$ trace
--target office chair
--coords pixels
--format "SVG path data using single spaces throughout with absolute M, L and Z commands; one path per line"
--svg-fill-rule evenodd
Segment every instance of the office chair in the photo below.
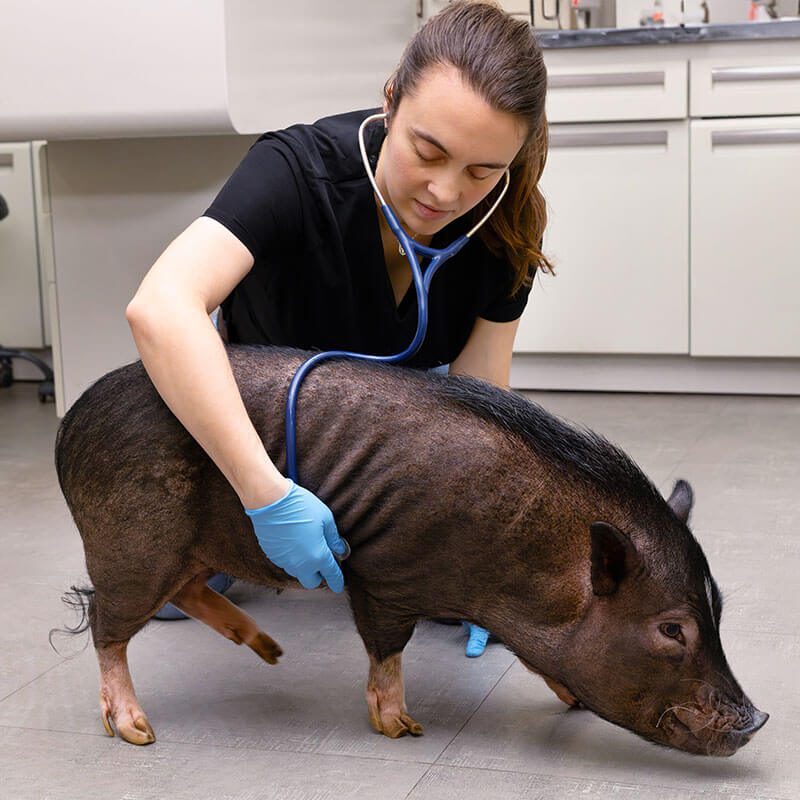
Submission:
M 45 379 L 39 382 L 38 395 L 40 402 L 44 403 L 51 398 L 55 399 L 53 370 L 44 361 L 33 355 L 22 350 L 5 348 L 0 345 L 0 388 L 8 388 L 14 383 L 13 364 L 12 359 L 16 358 L 28 361 L 42 370 Z M 4 198 L 0 193 L 0 222 L 9 215 L 9 208 Z

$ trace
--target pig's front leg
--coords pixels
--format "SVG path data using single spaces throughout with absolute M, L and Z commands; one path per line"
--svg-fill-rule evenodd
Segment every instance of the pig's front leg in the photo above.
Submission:
M 569 689 L 528 664 L 524 660 L 520 659 L 521 662 L 529 671 L 542 677 L 546 684 L 560 700 L 572 708 L 579 709 L 584 707 L 580 700 L 572 694 Z
M 546 684 L 556 695 L 560 700 L 572 708 L 583 708 L 582 703 L 567 688 L 546 676 L 542 675 L 543 678 Z
M 370 667 L 366 693 L 370 723 L 375 730 L 392 738 L 397 738 L 408 733 L 415 736 L 422 735 L 423 727 L 408 715 L 405 703 L 401 666 L 402 653 L 397 653 L 379 662 L 370 654 Z
M 413 633 L 416 620 L 400 615 L 383 602 L 368 594 L 355 582 L 349 582 L 348 593 L 355 622 L 370 659 L 370 666 L 366 689 L 366 696 L 370 723 L 376 731 L 392 738 L 397 738 L 406 734 L 421 735 L 423 731 L 422 726 L 409 716 L 405 704 L 401 662 L 403 649 Z

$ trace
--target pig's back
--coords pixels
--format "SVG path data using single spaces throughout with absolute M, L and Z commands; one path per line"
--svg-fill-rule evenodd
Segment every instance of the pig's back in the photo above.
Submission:
M 58 429 L 55 446 L 55 465 L 62 492 L 73 513 L 80 508 L 113 500 L 138 481 L 153 481 L 159 463 L 175 463 L 176 454 L 184 461 L 188 454 L 197 459 L 200 448 L 162 401 L 140 361 L 122 367 L 105 375 L 86 390 L 65 415 Z

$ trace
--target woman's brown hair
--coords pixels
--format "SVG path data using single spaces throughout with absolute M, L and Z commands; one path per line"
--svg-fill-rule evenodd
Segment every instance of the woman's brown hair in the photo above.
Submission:
M 525 142 L 511 165 L 509 190 L 498 208 L 479 232 L 479 236 L 494 255 L 503 255 L 511 263 L 515 276 L 512 293 L 525 283 L 529 285 L 537 268 L 552 272 L 552 266 L 541 250 L 547 217 L 545 201 L 537 186 L 546 162 L 548 134 L 544 107 L 547 79 L 543 57 L 528 21 L 515 19 L 493 3 L 456 0 L 426 22 L 407 45 L 400 63 L 384 87 L 390 119 L 403 97 L 412 94 L 425 71 L 431 66 L 452 65 L 458 69 L 463 80 L 494 109 L 517 116 L 524 121 L 528 132 Z M 499 187 L 471 211 L 472 221 L 477 222 L 488 210 Z

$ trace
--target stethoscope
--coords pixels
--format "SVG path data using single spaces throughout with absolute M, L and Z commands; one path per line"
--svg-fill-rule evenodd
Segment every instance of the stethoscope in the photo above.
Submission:
M 508 188 L 510 181 L 509 171 L 505 170 L 505 185 L 492 206 L 480 221 L 468 232 L 443 249 L 432 248 L 416 242 L 408 236 L 380 192 L 368 159 L 364 141 L 364 129 L 369 123 L 386 118 L 387 113 L 378 113 L 365 118 L 359 128 L 358 135 L 360 151 L 365 170 L 375 193 L 380 201 L 382 211 L 390 228 L 399 241 L 411 268 L 418 306 L 418 319 L 416 333 L 406 350 L 396 355 L 384 356 L 357 353 L 339 350 L 319 352 L 308 359 L 298 368 L 291 382 L 286 403 L 285 419 L 287 454 L 287 470 L 289 478 L 298 483 L 296 455 L 296 409 L 298 392 L 305 376 L 318 364 L 325 360 L 335 358 L 348 358 L 387 363 L 396 363 L 412 357 L 422 344 L 426 333 L 428 318 L 428 293 L 431 282 L 439 267 L 463 248 L 497 208 Z M 423 276 L 417 254 L 431 259 Z

